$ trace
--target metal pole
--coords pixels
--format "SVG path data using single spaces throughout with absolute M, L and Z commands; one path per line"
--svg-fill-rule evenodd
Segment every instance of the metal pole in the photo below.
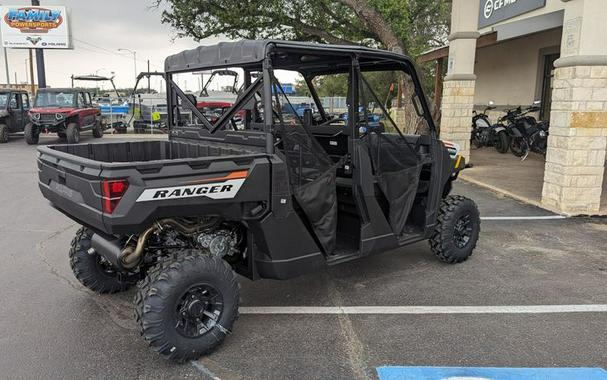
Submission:
M 134 62 L 135 78 L 136 78 L 138 74 L 137 71 L 137 66 L 136 51 L 133 51 Z
M 29 51 L 29 67 L 30 77 L 31 91 L 30 91 L 32 96 L 35 95 L 35 82 L 34 77 L 33 58 L 33 54 L 32 49 L 28 49 Z
M 151 78 L 149 75 L 147 79 L 148 85 L 148 93 L 152 92 L 151 91 Z M 150 72 L 150 62 L 148 58 L 147 63 L 147 72 Z
M 43 49 L 38 49 L 37 47 L 36 52 L 37 70 L 38 82 L 39 88 L 46 88 L 46 79 L 45 70 L 44 57 L 44 53 Z M 31 0 L 32 6 L 40 6 L 40 1 L 38 0 Z
M 7 82 L 7 86 L 8 84 L 10 86 L 11 83 L 10 76 L 9 66 L 7 53 L 7 49 L 3 47 L 3 51 L 5 64 L 5 73 Z

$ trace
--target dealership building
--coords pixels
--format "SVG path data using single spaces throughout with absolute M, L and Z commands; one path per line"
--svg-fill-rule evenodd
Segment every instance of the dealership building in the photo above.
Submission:
M 541 100 L 541 110 L 538 117 L 550 121 L 548 149 L 545 161 L 541 158 L 541 173 L 535 173 L 537 203 L 547 209 L 570 215 L 607 213 L 607 191 L 604 187 L 607 138 L 607 2 L 603 0 L 452 0 L 452 22 L 448 46 L 428 52 L 419 59 L 424 62 L 437 61 L 437 76 L 445 80 L 437 82 L 436 94 L 442 107 L 441 138 L 459 143 L 469 161 L 475 164 L 475 151 L 470 149 L 471 118 L 474 109 L 482 109 L 491 99 L 501 110 L 520 105 L 530 105 L 536 100 Z M 503 175 L 515 177 L 517 168 L 513 166 Z M 446 77 L 441 73 L 446 65 Z M 495 170 L 507 170 L 496 165 Z M 517 189 L 507 189 L 515 194 Z

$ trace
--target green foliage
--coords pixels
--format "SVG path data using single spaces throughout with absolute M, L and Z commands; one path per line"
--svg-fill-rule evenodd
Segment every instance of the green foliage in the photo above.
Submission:
M 341 1 L 321 0 L 155 0 L 158 4 L 167 3 L 168 7 L 163 13 L 162 21 L 172 26 L 177 32 L 178 36 L 185 36 L 200 40 L 213 36 L 223 36 L 233 39 L 253 39 L 272 38 L 333 43 L 353 43 L 376 47 L 386 47 L 376 31 L 351 8 Z M 378 11 L 394 34 L 401 40 L 407 54 L 416 55 L 431 47 L 443 44 L 447 37 L 450 5 L 442 0 L 360 0 L 359 2 Z
M 188 36 L 198 40 L 213 36 L 222 36 L 232 39 L 258 39 L 271 38 L 341 44 L 347 43 L 382 48 L 389 46 L 380 36 L 385 29 L 396 36 L 405 54 L 415 57 L 427 50 L 445 44 L 448 35 L 451 4 L 443 0 L 236 0 L 152 0 L 159 4 L 164 3 L 168 5 L 162 16 L 162 21 L 172 26 L 180 37 Z M 345 80 L 336 76 L 328 76 L 317 80 L 317 86 L 320 96 L 345 96 Z M 387 97 L 390 84 L 395 79 L 371 75 L 368 80 L 378 82 L 378 96 Z M 420 72 L 424 87 L 427 91 L 433 88 L 434 67 L 426 64 Z M 298 95 L 308 95 L 306 83 L 297 83 L 296 88 Z M 368 9 L 376 10 L 380 19 L 370 23 Z M 368 12 L 360 12 L 361 7 Z

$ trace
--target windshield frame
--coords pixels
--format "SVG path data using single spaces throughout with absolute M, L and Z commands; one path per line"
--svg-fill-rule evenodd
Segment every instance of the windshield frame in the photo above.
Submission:
M 43 108 L 41 109 L 50 108 L 77 108 L 77 92 L 65 91 L 39 91 L 36 95 L 34 102 L 34 108 Z M 40 104 L 41 95 L 45 97 L 49 97 L 52 93 L 55 100 L 60 93 L 63 97 L 70 96 L 72 101 L 68 104 L 49 103 L 45 104 Z

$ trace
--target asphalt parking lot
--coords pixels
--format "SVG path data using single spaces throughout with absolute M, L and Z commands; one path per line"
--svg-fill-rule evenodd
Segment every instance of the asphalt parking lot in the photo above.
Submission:
M 250 311 L 241 315 L 233 332 L 216 352 L 193 363 L 182 365 L 168 364 L 148 349 L 136 331 L 131 306 L 132 291 L 114 296 L 99 296 L 82 287 L 72 276 L 67 257 L 69 243 L 79 226 L 49 206 L 37 189 L 36 150 L 18 138 L 0 146 L 1 209 L 0 234 L 3 262 L 0 266 L 0 377 L 19 378 L 169 378 L 273 379 L 302 378 L 352 379 L 375 378 L 378 366 L 565 367 L 607 367 L 605 326 L 607 322 L 607 312 L 559 310 L 562 305 L 607 305 L 607 262 L 605 258 L 607 219 L 524 219 L 553 214 L 460 182 L 454 190 L 476 200 L 484 217 L 479 245 L 470 261 L 452 267 L 434 259 L 426 243 L 334 267 L 289 281 L 242 281 L 242 305 Z M 326 306 L 442 306 L 444 313 L 429 312 L 387 314 L 380 311 L 369 314 L 314 314 L 315 308 Z M 555 305 L 555 312 L 545 313 L 487 311 L 479 314 L 462 314 L 456 307 L 471 306 L 524 306 Z M 279 307 L 306 306 L 307 314 L 255 314 L 257 307 Z

